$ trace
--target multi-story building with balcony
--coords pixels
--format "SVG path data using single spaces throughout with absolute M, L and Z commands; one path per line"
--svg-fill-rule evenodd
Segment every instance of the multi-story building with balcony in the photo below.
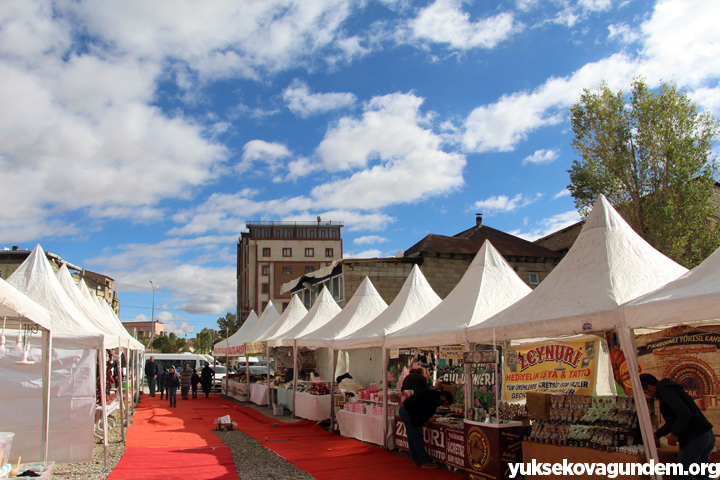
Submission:
M 342 222 L 322 221 L 318 218 L 317 222 L 247 222 L 246 227 L 248 231 L 241 234 L 237 246 L 237 312 L 239 321 L 243 322 L 253 309 L 259 316 L 271 299 L 280 312 L 290 302 L 290 293 L 280 293 L 280 286 L 290 280 L 332 264 L 332 262 L 342 258 L 342 243 L 341 234 Z

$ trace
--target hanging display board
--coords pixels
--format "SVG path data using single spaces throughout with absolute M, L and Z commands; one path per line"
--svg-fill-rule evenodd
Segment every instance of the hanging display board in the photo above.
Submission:
M 659 379 L 668 378 L 682 384 L 685 390 L 695 401 L 706 417 L 713 425 L 720 426 L 720 407 L 718 407 L 718 396 L 720 396 L 720 380 L 717 375 L 720 370 L 720 356 L 717 351 L 720 346 L 720 326 L 708 325 L 700 329 L 687 326 L 676 326 L 657 332 L 636 336 L 640 373 L 649 373 Z M 610 348 L 610 356 L 615 379 L 626 395 L 633 395 L 627 365 L 614 332 L 608 332 L 607 337 Z
M 594 392 L 598 346 L 598 339 L 556 342 L 550 341 L 537 344 L 517 346 L 508 348 L 505 360 L 503 401 L 518 401 L 524 399 L 528 391 L 569 394 L 592 395 Z
M 254 343 L 250 343 L 246 344 L 246 352 L 249 354 L 262 354 L 264 351 L 263 346 L 263 342 L 252 342 Z
M 464 346 L 439 346 L 439 359 L 445 359 L 462 360 L 463 358 Z

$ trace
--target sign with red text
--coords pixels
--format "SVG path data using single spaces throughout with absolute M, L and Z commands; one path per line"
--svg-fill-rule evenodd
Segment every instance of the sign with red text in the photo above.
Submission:
M 509 347 L 505 360 L 503 401 L 518 401 L 524 399 L 528 391 L 563 394 L 593 395 L 596 373 L 598 339 L 555 342 L 546 342 L 538 344 Z
M 436 462 L 461 469 L 465 469 L 464 458 L 465 439 L 463 430 L 455 430 L 433 423 L 428 423 L 423 428 L 425 448 L 429 456 Z M 399 416 L 395 418 L 395 445 L 398 449 L 409 452 L 406 428 L 401 418 Z

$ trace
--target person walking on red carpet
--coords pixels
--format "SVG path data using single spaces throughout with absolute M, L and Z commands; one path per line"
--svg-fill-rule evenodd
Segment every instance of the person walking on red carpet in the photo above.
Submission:
M 162 373 L 158 376 L 157 383 L 158 389 L 160 393 L 160 397 L 161 401 L 163 399 L 163 395 L 165 391 L 165 379 L 167 375 L 168 369 L 164 367 Z
M 201 372 L 200 381 L 207 399 L 211 390 L 213 382 L 213 377 L 215 373 L 213 369 L 209 365 L 209 363 L 205 363 L 205 366 Z
M 181 391 L 182 399 L 189 399 L 189 394 L 192 382 L 192 371 L 190 367 L 189 362 L 185 362 L 184 366 L 180 374 L 181 381 L 180 382 Z
M 196 369 L 192 369 L 191 383 L 192 397 L 193 399 L 197 399 L 198 388 L 198 384 L 200 381 L 200 377 L 197 373 Z
M 177 407 L 177 389 L 180 384 L 181 379 L 176 371 L 174 366 L 170 366 L 167 374 L 165 378 L 165 386 L 167 394 L 167 397 L 170 402 L 170 407 Z
M 157 362 L 155 362 L 154 356 L 151 356 L 149 360 L 145 366 L 145 374 L 147 378 L 149 390 L 149 394 L 151 397 L 155 397 L 155 388 L 157 377 L 160 373 Z

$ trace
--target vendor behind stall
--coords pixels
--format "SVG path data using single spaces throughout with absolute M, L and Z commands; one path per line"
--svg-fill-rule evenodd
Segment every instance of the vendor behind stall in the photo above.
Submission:
M 429 387 L 426 377 L 422 373 L 422 369 L 411 369 L 407 376 L 404 379 L 401 387 L 401 391 L 410 390 L 414 392 L 421 390 L 428 389 Z
M 447 407 L 453 403 L 453 396 L 448 392 L 429 389 L 417 391 L 403 402 L 399 409 L 399 415 L 403 421 L 406 428 L 409 448 L 414 466 L 420 466 L 424 468 L 438 468 L 439 464 L 432 461 L 424 446 L 423 425 L 430 421 L 434 421 L 434 416 L 438 407 L 442 406 Z

